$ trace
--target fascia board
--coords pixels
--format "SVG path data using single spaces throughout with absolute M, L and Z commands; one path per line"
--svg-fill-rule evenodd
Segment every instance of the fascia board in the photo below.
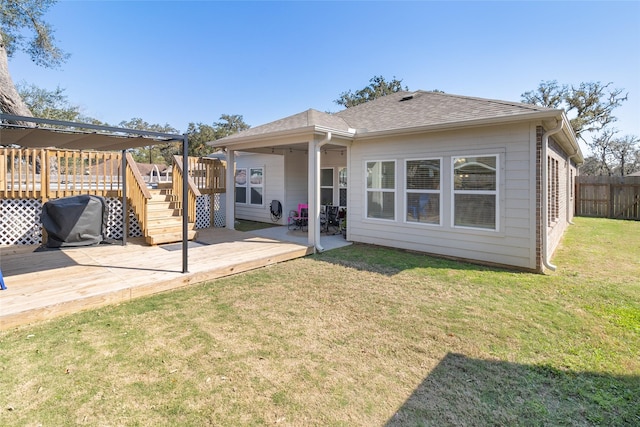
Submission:
M 355 135 L 352 133 L 319 126 L 308 126 L 310 127 L 299 128 L 290 130 L 274 132 L 244 137 L 239 137 L 227 142 L 221 141 L 211 141 L 206 143 L 210 145 L 234 149 L 235 150 L 242 150 L 259 148 L 267 146 L 272 147 L 272 146 L 287 145 L 294 143 L 303 143 L 313 140 L 316 135 L 325 135 L 330 131 L 334 137 L 340 137 L 350 139 Z

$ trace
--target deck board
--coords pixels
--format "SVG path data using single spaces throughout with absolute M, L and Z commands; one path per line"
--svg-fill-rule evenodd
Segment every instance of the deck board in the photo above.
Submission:
M 13 248 L 0 248 L 0 264 L 7 289 L 0 291 L 0 330 L 50 319 L 63 315 L 116 303 L 215 279 L 307 255 L 313 252 L 313 248 L 307 246 L 225 229 L 199 230 L 198 241 L 207 245 L 189 248 L 188 273 L 182 273 L 182 250 L 166 250 L 160 246 L 146 246 L 141 239 L 131 239 L 126 246 L 116 245 L 105 245 L 38 251 L 33 247 L 17 250 Z

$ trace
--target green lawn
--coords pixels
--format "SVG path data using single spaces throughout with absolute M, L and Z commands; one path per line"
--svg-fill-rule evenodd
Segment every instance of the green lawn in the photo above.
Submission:
M 209 425 L 350 426 L 567 425 L 640 426 L 640 222 L 577 218 L 553 259 L 559 271 L 541 275 L 490 268 L 372 246 L 356 245 L 124 304 L 78 314 L 38 325 L 0 333 L 0 426 L 56 425 Z

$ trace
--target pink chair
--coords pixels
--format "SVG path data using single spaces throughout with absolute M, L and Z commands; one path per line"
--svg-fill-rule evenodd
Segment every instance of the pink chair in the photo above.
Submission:
M 298 208 L 297 211 L 291 211 L 288 220 L 288 226 L 289 230 L 293 225 L 296 229 L 306 230 L 305 229 L 308 225 L 308 204 L 298 204 Z

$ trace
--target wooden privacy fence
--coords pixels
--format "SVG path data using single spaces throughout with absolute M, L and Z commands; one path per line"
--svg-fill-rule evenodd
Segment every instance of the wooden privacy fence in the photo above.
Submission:
M 640 177 L 636 176 L 617 177 L 613 176 L 577 176 L 576 181 L 575 212 L 577 216 L 601 217 L 617 219 L 640 220 Z

